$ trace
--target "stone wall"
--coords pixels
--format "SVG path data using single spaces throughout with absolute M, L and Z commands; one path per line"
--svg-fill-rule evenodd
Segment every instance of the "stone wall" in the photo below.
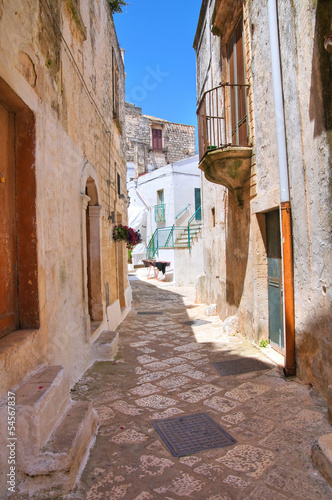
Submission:
M 174 123 L 147 115 L 142 114 L 142 109 L 130 103 L 126 103 L 125 107 L 126 113 L 126 152 L 127 162 L 133 163 L 135 168 L 135 177 L 152 170 L 183 159 L 188 156 L 195 154 L 195 128 L 192 126 Z M 162 130 L 162 150 L 153 149 L 152 136 L 151 128 Z
M 36 207 L 37 281 L 39 328 L 21 333 L 12 333 L 0 339 L 2 374 L 1 395 L 17 385 L 28 372 L 42 364 L 63 364 L 67 370 L 72 384 L 92 361 L 91 344 L 101 331 L 108 328 L 106 306 L 117 308 L 121 317 L 119 302 L 123 302 L 128 288 L 125 251 L 118 253 L 119 245 L 114 243 L 110 235 L 113 226 L 110 217 L 114 212 L 118 221 L 127 222 L 127 205 L 117 193 L 117 174 L 121 175 L 121 193 L 126 196 L 126 166 L 124 154 L 124 68 L 112 18 L 107 3 L 94 0 L 80 3 L 80 10 L 72 0 L 40 1 L 32 0 L 28 2 L 0 2 L 0 103 L 12 112 L 19 108 L 30 110 L 35 119 L 35 128 L 30 130 L 34 138 L 34 172 L 36 184 L 36 194 L 26 191 L 25 203 Z M 114 94 L 118 95 L 118 107 L 115 113 Z M 24 256 L 19 257 L 19 265 L 24 265 Z M 91 238 L 89 246 L 87 230 L 88 225 Z M 94 320 L 101 326 L 96 331 Z
M 332 22 L 331 3 L 319 0 L 312 7 L 312 2 L 303 2 L 295 1 L 292 10 L 281 2 L 279 6 L 279 26 L 281 46 L 281 61 L 284 78 L 285 111 L 292 208 L 296 321 L 296 340 L 298 372 L 303 379 L 312 383 L 326 394 L 327 386 L 332 380 L 332 328 L 331 324 L 332 298 L 332 278 L 330 270 L 332 263 L 332 200 L 331 194 L 332 166 L 332 101 L 329 97 L 332 93 L 332 54 L 324 50 L 324 36 L 331 32 Z M 301 34 L 307 25 L 306 40 L 301 39 Z
M 204 91 L 228 80 L 228 65 L 225 51 L 229 36 L 242 11 L 244 23 L 245 60 L 247 81 L 250 85 L 247 99 L 252 150 L 250 178 L 245 186 L 242 208 L 236 205 L 231 192 L 222 186 L 203 180 L 204 258 L 204 289 L 206 303 L 217 303 L 218 313 L 222 319 L 236 313 L 239 331 L 255 342 L 269 337 L 269 310 L 267 276 L 267 246 L 266 213 L 280 208 L 280 194 L 268 18 L 267 1 L 249 2 L 216 0 L 216 2 L 203 2 L 194 45 L 197 53 L 197 78 L 198 100 Z M 331 29 L 332 16 L 328 2 L 298 1 L 286 4 L 278 0 L 279 28 L 289 175 L 291 197 L 294 265 L 296 357 L 298 375 L 325 394 L 332 379 L 330 358 L 332 350 L 331 311 L 331 264 L 332 246 L 331 237 L 331 100 L 326 97 L 331 94 L 331 54 L 324 49 L 324 37 Z M 214 36 L 210 31 L 210 19 Z

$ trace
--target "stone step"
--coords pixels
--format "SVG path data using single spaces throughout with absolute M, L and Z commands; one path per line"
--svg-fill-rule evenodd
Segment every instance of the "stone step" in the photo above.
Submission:
M 118 345 L 119 335 L 117 332 L 109 331 L 103 331 L 96 341 L 92 345 L 92 352 L 93 356 L 96 361 L 106 361 L 114 359 L 117 353 L 118 349 Z
M 73 487 L 80 471 L 83 466 L 93 440 L 97 426 L 98 420 L 97 415 L 90 402 L 82 401 L 72 401 L 69 406 L 63 418 L 52 434 L 50 439 L 44 448 L 43 448 L 36 459 L 27 461 L 22 471 L 26 474 L 26 480 L 22 485 L 20 489 L 21 494 L 27 493 L 35 499 L 57 498 L 69 492 Z
M 323 475 L 329 482 L 332 486 L 332 433 L 329 433 L 318 438 L 314 443 L 312 447 L 312 458 L 314 463 Z
M 24 380 L 24 382 L 15 390 L 17 423 L 16 430 L 19 446 L 24 456 L 33 456 L 37 454 L 41 448 L 45 445 L 54 429 L 62 417 L 70 401 L 70 392 L 69 379 L 63 366 L 51 366 L 44 367 Z
M 178 235 L 175 242 L 175 245 L 179 243 L 186 243 L 188 246 L 188 235 L 187 233 L 183 233 L 183 234 Z M 192 240 L 198 233 L 198 231 L 194 233 L 196 234 L 191 234 L 191 235 L 190 239 Z

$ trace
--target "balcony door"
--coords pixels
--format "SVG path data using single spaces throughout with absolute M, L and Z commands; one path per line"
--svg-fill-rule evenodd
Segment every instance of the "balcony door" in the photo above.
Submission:
M 246 87 L 240 85 L 245 85 L 246 81 L 243 37 L 243 19 L 241 18 L 237 24 L 231 36 L 227 45 L 227 53 L 229 69 L 231 120 L 231 141 L 233 146 L 248 146 L 248 127 L 247 118 L 246 95 Z

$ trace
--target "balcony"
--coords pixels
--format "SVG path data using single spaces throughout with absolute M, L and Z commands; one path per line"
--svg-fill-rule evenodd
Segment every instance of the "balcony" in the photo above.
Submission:
M 197 112 L 198 118 L 199 154 L 200 162 L 199 167 L 204 173 L 207 180 L 214 183 L 221 184 L 234 191 L 242 189 L 250 174 L 252 148 L 249 144 L 248 135 L 247 91 L 249 86 L 245 84 L 230 84 L 226 83 L 205 92 L 199 104 Z

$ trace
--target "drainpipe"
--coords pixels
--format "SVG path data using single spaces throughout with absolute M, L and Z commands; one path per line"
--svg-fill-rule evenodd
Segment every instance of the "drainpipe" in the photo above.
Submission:
M 281 223 L 283 266 L 284 298 L 285 320 L 285 361 L 284 372 L 286 376 L 290 376 L 295 375 L 296 371 L 295 354 L 295 329 L 294 296 L 293 255 L 292 241 L 291 212 L 288 170 L 288 165 L 284 116 L 284 109 L 280 55 L 278 25 L 277 0 L 268 0 L 269 29 L 272 67 L 272 75 L 275 113 L 277 140 L 281 209 Z

